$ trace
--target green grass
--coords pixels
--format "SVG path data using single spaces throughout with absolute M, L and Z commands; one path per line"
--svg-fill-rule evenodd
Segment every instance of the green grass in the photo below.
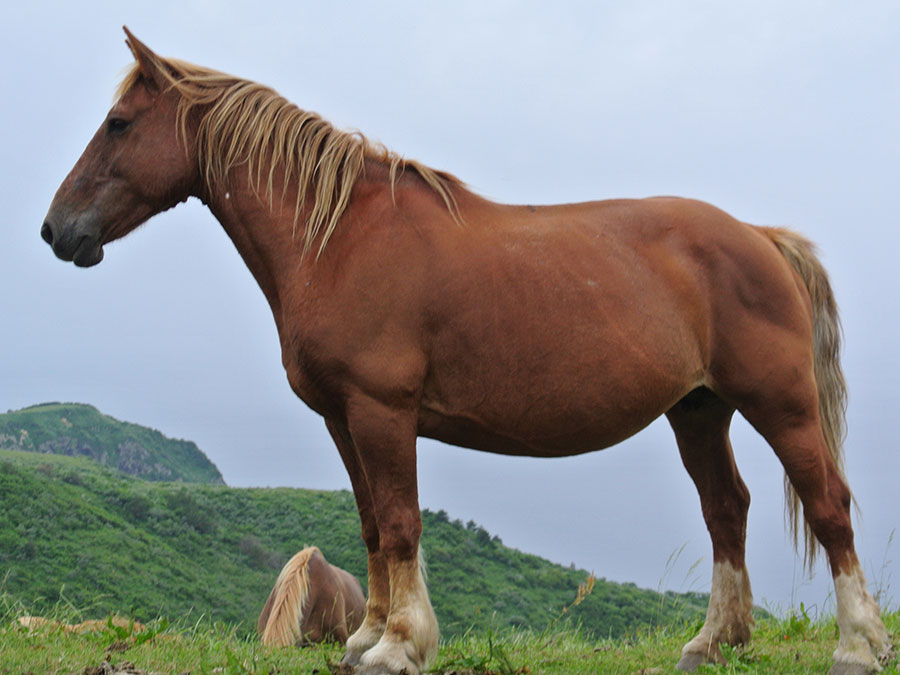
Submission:
M 343 650 L 330 644 L 303 648 L 267 648 L 226 626 L 186 617 L 172 625 L 158 620 L 140 631 L 108 625 L 101 631 L 80 635 L 63 633 L 59 628 L 43 627 L 29 632 L 14 621 L 20 608 L 6 596 L 0 595 L 0 674 L 41 673 L 83 673 L 107 660 L 121 667 L 128 662 L 144 673 L 329 673 L 328 663 L 337 663 Z M 501 631 L 474 631 L 443 641 L 431 672 L 464 675 L 569 675 L 674 673 L 681 646 L 697 632 L 698 622 L 637 630 L 624 638 L 596 640 L 567 624 L 542 632 L 508 629 Z M 698 673 L 827 673 L 837 641 L 837 628 L 832 618 L 813 623 L 801 614 L 785 619 L 766 618 L 759 621 L 749 647 L 723 650 L 728 662 L 722 666 L 701 666 Z M 884 615 L 889 632 L 896 637 L 900 631 L 900 611 Z M 51 615 L 61 622 L 75 618 L 73 609 L 60 604 Z M 896 655 L 885 666 L 885 674 L 899 673 Z
M 640 629 L 625 638 L 592 640 L 579 630 L 567 627 L 552 633 L 510 632 L 499 634 L 471 634 L 444 642 L 434 668 L 439 672 L 468 669 L 476 673 L 571 675 L 675 673 L 682 646 L 696 634 L 703 622 L 698 622 Z M 769 617 L 758 621 L 750 645 L 737 648 L 722 647 L 727 664 L 701 666 L 697 673 L 826 673 L 831 666 L 833 651 L 837 648 L 838 630 L 832 617 L 815 623 L 796 613 L 785 620 Z M 888 629 L 895 638 L 900 632 L 900 611 L 883 615 Z M 897 654 L 885 666 L 884 674 L 899 673 Z

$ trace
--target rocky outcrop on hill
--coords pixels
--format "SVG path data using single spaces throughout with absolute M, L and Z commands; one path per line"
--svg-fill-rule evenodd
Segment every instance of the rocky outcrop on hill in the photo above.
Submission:
M 168 438 L 153 429 L 117 420 L 88 405 L 48 403 L 0 415 L 0 449 L 18 450 L 50 454 L 86 457 L 130 475 L 151 481 L 176 481 L 217 484 L 224 484 L 221 474 L 213 463 L 193 442 Z

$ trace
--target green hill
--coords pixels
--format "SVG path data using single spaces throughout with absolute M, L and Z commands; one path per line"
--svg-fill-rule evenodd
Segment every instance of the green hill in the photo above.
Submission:
M 72 456 L 84 456 L 127 474 L 154 481 L 179 481 L 197 483 L 224 484 L 223 478 L 214 464 L 190 441 L 169 439 L 159 432 L 142 426 L 120 421 L 101 413 L 91 405 L 47 403 L 0 415 L 0 449 L 16 450 Z
M 49 611 L 61 601 L 97 617 L 115 611 L 147 620 L 160 616 L 204 616 L 252 631 L 260 610 L 283 563 L 305 545 L 318 545 L 329 560 L 365 580 L 366 558 L 352 495 L 347 491 L 328 492 L 293 489 L 239 489 L 212 485 L 148 482 L 118 473 L 85 459 L 0 450 L 0 589 L 34 613 Z M 423 544 L 428 558 L 431 596 L 445 637 L 487 627 L 526 626 L 540 630 L 561 616 L 563 607 L 572 604 L 578 586 L 588 575 L 508 548 L 474 523 L 451 522 L 444 513 L 424 512 Z M 640 625 L 666 623 L 703 614 L 706 598 L 698 594 L 666 595 L 598 579 L 592 594 L 565 614 L 584 625 L 585 630 L 598 636 L 621 635 Z

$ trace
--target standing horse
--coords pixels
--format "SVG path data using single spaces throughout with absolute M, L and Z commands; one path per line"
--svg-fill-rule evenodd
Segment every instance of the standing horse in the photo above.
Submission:
M 349 636 L 361 625 L 365 612 L 365 599 L 359 581 L 350 573 L 327 562 L 317 547 L 308 547 L 295 554 L 282 569 L 259 617 L 258 630 L 263 644 L 274 646 L 286 646 L 326 641 L 335 641 L 345 644 Z
M 667 197 L 534 207 L 496 204 L 471 193 L 453 177 L 395 155 L 296 107 L 261 85 L 155 54 L 126 31 L 135 64 L 120 86 L 116 104 L 55 196 L 40 233 L 59 258 L 86 267 L 101 262 L 104 245 L 129 233 L 146 219 L 195 195 L 208 205 L 236 246 L 272 307 L 288 381 L 298 396 L 323 417 L 352 481 L 368 556 L 369 592 L 365 622 L 349 639 L 344 659 L 364 673 L 421 673 L 436 648 L 439 630 L 416 558 L 421 528 L 416 479 L 416 436 L 496 453 L 549 457 L 578 454 L 614 445 L 665 413 L 674 431 L 683 462 L 696 485 L 712 542 L 714 567 L 708 616 L 699 634 L 682 648 L 681 669 L 721 658 L 718 643 L 740 644 L 750 637 L 752 603 L 744 552 L 749 495 L 735 465 L 727 431 L 736 410 L 748 420 L 776 452 L 805 517 L 809 556 L 822 544 L 834 578 L 840 638 L 832 670 L 838 674 L 876 671 L 891 645 L 855 553 L 849 510 L 851 498 L 841 467 L 845 387 L 838 360 L 839 320 L 826 274 L 806 240 L 786 230 L 749 226 L 704 203 Z

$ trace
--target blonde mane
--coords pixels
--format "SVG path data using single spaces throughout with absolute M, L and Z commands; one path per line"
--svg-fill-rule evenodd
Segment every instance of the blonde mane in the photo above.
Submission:
M 302 638 L 301 622 L 304 608 L 309 592 L 309 578 L 308 567 L 310 558 L 321 551 L 315 546 L 305 548 L 292 557 L 283 568 L 276 581 L 273 591 L 272 607 L 261 637 L 263 644 L 271 646 L 291 646 L 299 643 Z
M 245 163 L 251 187 L 272 207 L 276 173 L 283 172 L 281 195 L 285 194 L 294 180 L 297 187 L 293 231 L 294 237 L 309 194 L 313 201 L 302 234 L 303 255 L 307 254 L 316 239 L 320 238 L 316 256 L 321 254 L 349 203 L 353 186 L 364 168 L 365 158 L 372 158 L 389 164 L 392 195 L 398 175 L 408 168 L 414 170 L 441 198 L 455 220 L 459 216 L 451 187 L 460 184 L 453 176 L 429 168 L 369 142 L 360 132 L 342 132 L 315 113 L 302 110 L 266 86 L 178 60 L 156 57 L 154 65 L 181 97 L 178 106 L 178 128 L 182 139 L 187 140 L 188 120 L 193 109 L 202 111 L 195 142 L 201 172 L 207 191 L 226 190 L 228 177 L 233 168 Z M 117 87 L 116 98 L 122 97 L 140 79 L 140 66 L 136 62 Z

